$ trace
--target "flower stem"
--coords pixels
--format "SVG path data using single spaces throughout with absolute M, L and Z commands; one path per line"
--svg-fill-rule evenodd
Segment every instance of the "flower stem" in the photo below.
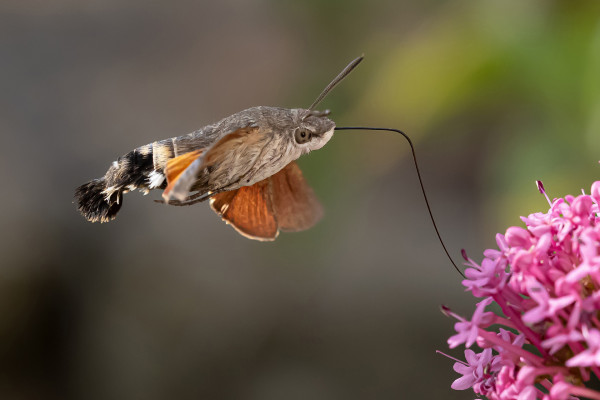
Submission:
M 569 391 L 571 395 L 572 394 L 576 396 L 580 396 L 596 400 L 600 400 L 600 392 L 590 389 L 586 387 L 578 386 L 574 386 L 572 385 Z
M 436 350 L 436 353 L 440 354 L 448 358 L 464 365 L 469 365 L 464 361 L 462 361 L 445 353 L 438 350 Z
M 509 319 L 498 316 L 495 316 L 491 325 L 493 324 L 497 324 L 505 326 L 513 329 L 518 330 L 518 327 L 510 320 Z
M 543 359 L 515 345 L 500 338 L 495 334 L 493 332 L 489 332 L 481 328 L 478 328 L 478 334 L 487 341 L 497 345 L 508 351 L 509 351 L 522 358 L 530 362 L 534 365 L 538 367 L 543 365 Z
M 524 333 L 529 342 L 533 344 L 544 357 L 544 358 L 549 359 L 551 358 L 549 354 L 542 346 L 540 338 L 528 327 L 523 323 L 520 317 L 506 302 L 502 296 L 496 294 L 493 297 L 497 304 L 499 304 L 503 311 L 517 327 L 517 329 Z

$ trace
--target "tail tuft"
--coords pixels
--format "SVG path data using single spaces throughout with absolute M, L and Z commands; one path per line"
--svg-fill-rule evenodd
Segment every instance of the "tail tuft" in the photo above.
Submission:
M 122 190 L 116 190 L 111 192 L 107 191 L 106 182 L 104 178 L 93 180 L 78 187 L 75 192 L 75 198 L 78 209 L 83 216 L 88 220 L 92 222 L 107 222 L 115 218 L 117 213 L 121 207 L 122 203 Z

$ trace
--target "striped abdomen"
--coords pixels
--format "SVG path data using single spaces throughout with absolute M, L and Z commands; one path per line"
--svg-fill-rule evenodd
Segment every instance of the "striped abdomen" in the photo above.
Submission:
M 190 134 L 163 140 L 139 147 L 121 157 L 111 165 L 104 177 L 93 180 L 77 188 L 75 194 L 77 206 L 82 215 L 92 222 L 105 222 L 114 219 L 122 204 L 122 195 L 127 192 L 138 189 L 146 193 L 151 189 L 158 188 L 162 189 L 166 188 L 164 171 L 168 160 L 193 151 L 205 149 L 226 132 L 232 132 L 242 127 L 250 126 L 262 113 L 264 108 L 256 107 L 235 114 L 211 125 L 206 126 Z
M 77 188 L 75 192 L 75 197 L 79 211 L 87 219 L 92 222 L 107 222 L 115 218 L 122 204 L 122 197 L 124 193 L 138 189 L 146 193 L 151 189 L 166 187 L 163 171 L 168 159 L 188 151 L 193 147 L 193 135 L 178 137 L 159 141 L 137 148 L 114 161 L 104 177 L 93 180 Z

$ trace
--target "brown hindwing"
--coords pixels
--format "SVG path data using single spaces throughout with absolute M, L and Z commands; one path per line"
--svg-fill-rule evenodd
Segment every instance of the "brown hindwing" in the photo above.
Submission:
M 273 208 L 277 217 L 279 228 L 284 231 L 300 231 L 308 229 L 318 222 L 323 217 L 323 209 L 312 189 L 305 180 L 301 171 L 296 162 L 292 162 L 270 178 Z
M 240 233 L 248 238 L 265 241 L 272 241 L 277 237 L 278 233 L 277 221 L 274 214 L 272 206 L 269 183 L 267 179 L 250 186 L 244 186 L 237 190 L 220 193 L 212 196 L 210 201 L 211 207 L 215 212 L 221 216 L 223 220 L 230 224 Z

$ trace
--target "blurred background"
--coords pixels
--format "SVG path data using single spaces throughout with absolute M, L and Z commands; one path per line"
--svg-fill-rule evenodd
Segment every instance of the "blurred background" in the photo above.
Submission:
M 461 247 L 478 261 L 484 249 L 495 246 L 495 234 L 520 222 L 519 216 L 548 209 L 533 181 L 542 179 L 551 198 L 588 189 L 600 172 L 600 1 L 416 1 L 380 0 L 283 1 L 3 0 L 0 4 L 0 154 L 2 191 L 0 256 L 0 398 L 5 399 L 322 399 L 473 398 L 473 393 L 451 391 L 453 362 L 434 352 L 444 350 L 454 322 L 438 312 L 442 303 L 469 317 L 475 307 L 439 245 L 429 220 L 406 143 L 393 134 L 349 132 L 337 134 L 325 148 L 299 160 L 306 176 L 325 206 L 326 216 L 315 228 L 301 233 L 281 235 L 273 244 L 246 240 L 225 224 L 205 204 L 179 208 L 155 204 L 160 193 L 127 195 L 117 221 L 91 225 L 80 216 L 72 203 L 74 187 L 104 174 L 112 160 L 138 146 L 159 139 L 185 134 L 255 104 L 305 108 L 348 62 L 364 52 L 365 60 L 323 103 L 339 126 L 366 125 L 404 129 L 413 138 L 437 223 L 453 256 L 459 260 Z

